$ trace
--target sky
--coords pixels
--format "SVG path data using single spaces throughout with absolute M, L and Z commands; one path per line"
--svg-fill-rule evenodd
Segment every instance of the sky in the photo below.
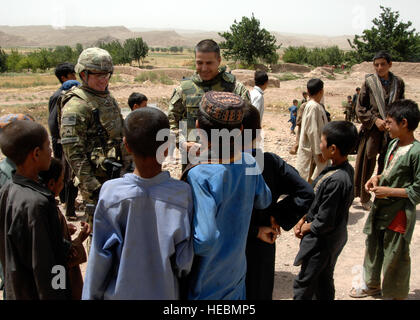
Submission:
M 277 32 L 301 34 L 313 34 L 331 36 L 361 34 L 363 30 L 372 26 L 372 20 L 380 14 L 380 5 L 392 8 L 393 11 L 399 11 L 401 20 L 405 22 L 411 21 L 418 32 L 420 32 L 420 0 L 385 0 L 381 1 L 371 0 L 268 0 L 218 0 L 208 1 L 186 0 L 72 0 L 68 1 L 44 0 L 15 0 L 11 1 L 1 0 L 0 25 L 22 26 L 27 25 L 51 25 L 57 28 L 64 28 L 68 26 L 124 26 L 128 28 L 139 28 L 173 30 L 185 29 L 190 30 L 217 31 L 227 31 L 234 21 L 240 21 L 243 16 L 251 17 L 252 13 L 261 22 L 261 27 L 273 32 Z

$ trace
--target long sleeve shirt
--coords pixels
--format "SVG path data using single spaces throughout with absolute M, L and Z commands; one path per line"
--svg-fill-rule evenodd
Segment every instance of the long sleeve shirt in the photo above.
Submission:
M 310 232 L 303 237 L 300 245 L 300 249 L 295 260 L 295 265 L 299 265 L 304 259 L 316 251 L 327 250 L 333 254 L 339 252 L 344 246 L 347 241 L 347 227 L 349 210 L 354 198 L 353 186 L 354 174 L 354 169 L 347 161 L 339 166 L 329 166 L 324 169 L 319 176 L 313 183 L 315 187 L 321 179 L 321 181 L 315 192 L 315 198 L 310 208 L 306 217 L 306 221 L 311 224 Z M 332 175 L 324 177 L 327 173 Z
M 193 257 L 193 250 L 191 238 L 191 231 L 192 199 L 190 187 L 184 182 L 170 178 L 169 172 L 163 172 L 150 179 L 143 179 L 133 174 L 127 174 L 121 178 L 108 181 L 102 187 L 97 207 L 94 214 L 93 234 L 91 250 L 89 256 L 82 299 L 115 299 L 170 300 L 179 298 L 179 289 L 178 278 L 187 274 L 190 270 Z
M 248 154 L 243 154 L 242 159 L 237 162 L 229 164 L 201 164 L 191 169 L 188 173 L 187 181 L 191 185 L 194 199 L 194 217 L 193 230 L 195 258 L 189 281 L 188 299 L 227 299 L 231 300 L 245 299 L 245 285 L 246 263 L 245 250 L 251 215 L 253 208 L 263 209 L 271 204 L 271 193 L 260 174 L 247 174 L 247 169 L 255 169 L 257 165 L 254 158 Z
M 260 87 L 256 86 L 255 86 L 251 92 L 250 91 L 251 103 L 252 105 L 257 108 L 260 114 L 261 121 L 263 119 L 264 109 L 264 92 Z

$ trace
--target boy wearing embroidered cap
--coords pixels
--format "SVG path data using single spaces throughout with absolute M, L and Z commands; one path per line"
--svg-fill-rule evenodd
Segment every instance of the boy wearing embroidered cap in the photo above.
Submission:
M 237 300 L 246 298 L 245 287 L 246 264 L 245 249 L 251 214 L 253 207 L 264 210 L 271 202 L 271 193 L 260 173 L 251 175 L 247 173 L 258 168 L 255 159 L 250 155 L 242 152 L 242 140 L 241 136 L 244 102 L 241 97 L 232 93 L 210 91 L 205 94 L 200 103 L 196 124 L 200 137 L 200 143 L 208 145 L 209 157 L 201 160 L 199 164 L 186 171 L 184 175 L 187 182 L 191 185 L 194 201 L 193 236 L 195 256 L 191 273 L 189 277 L 188 299 L 220 299 Z M 223 138 L 224 129 L 230 130 L 229 139 Z M 235 148 L 235 140 L 239 142 L 239 148 Z M 217 135 L 219 129 L 222 133 Z

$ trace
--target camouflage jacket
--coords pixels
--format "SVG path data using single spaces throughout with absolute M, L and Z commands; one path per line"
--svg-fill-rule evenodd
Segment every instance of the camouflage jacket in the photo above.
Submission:
M 104 165 L 104 160 L 108 158 L 126 165 L 127 158 L 123 144 L 123 119 L 120 110 L 116 101 L 110 93 L 102 94 L 97 94 L 85 88 L 73 88 L 64 94 L 61 103 L 61 118 L 59 119 L 60 125 L 61 140 L 64 154 L 72 169 L 79 183 L 79 188 L 85 201 L 91 203 L 97 200 L 92 198 L 93 192 L 99 189 L 105 181 L 109 179 L 109 175 Z M 100 125 L 95 118 L 95 113 L 99 115 Z
M 188 139 L 185 135 L 185 131 L 180 128 L 179 121 L 186 121 L 188 135 L 195 127 L 195 122 L 197 118 L 197 113 L 201 99 L 205 92 L 212 91 L 219 91 L 232 92 L 239 95 L 245 100 L 250 102 L 250 94 L 246 87 L 241 83 L 237 81 L 234 75 L 226 71 L 226 67 L 219 68 L 219 73 L 214 79 L 207 81 L 203 81 L 197 73 L 193 75 L 190 79 L 186 79 L 182 80 L 180 86 L 175 89 L 170 102 L 168 114 L 170 125 L 170 129 L 175 133 L 177 146 L 179 142 L 188 141 L 196 141 L 193 139 Z

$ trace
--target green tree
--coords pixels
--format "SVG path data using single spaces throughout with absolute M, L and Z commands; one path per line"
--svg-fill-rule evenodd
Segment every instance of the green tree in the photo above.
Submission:
M 145 59 L 145 58 L 148 54 L 148 49 L 149 51 L 148 45 L 144 42 L 142 38 L 141 37 L 139 38 L 133 38 L 127 39 L 124 43 L 124 48 L 128 53 L 130 58 L 137 61 L 140 68 L 140 62 Z
M 392 11 L 391 8 L 380 7 L 382 11 L 379 18 L 376 18 L 372 21 L 374 25 L 370 30 L 364 30 L 362 35 L 356 35 L 353 41 L 348 39 L 350 46 L 357 51 L 359 61 L 368 61 L 372 60 L 376 52 L 381 50 L 385 50 L 389 52 L 395 61 L 410 61 L 414 62 L 420 61 L 420 36 L 416 29 L 411 29 L 412 22 L 405 23 L 399 20 L 400 15 L 398 11 Z
M 230 26 L 230 32 L 218 33 L 226 40 L 220 43 L 220 47 L 224 49 L 223 56 L 227 59 L 232 59 L 236 62 L 239 61 L 249 66 L 253 65 L 261 61 L 272 64 L 276 63 L 279 57 L 276 51 L 281 46 L 277 46 L 275 37 L 263 28 L 260 28 L 260 21 L 254 17 L 253 13 L 251 18 L 245 17 L 239 22 L 235 20 L 233 25 Z
M 109 43 L 101 43 L 100 42 L 99 47 L 108 51 L 112 58 L 114 64 L 122 64 L 131 63 L 132 59 L 130 57 L 128 50 L 124 47 L 121 44 L 118 40 L 115 40 Z
M 18 50 L 12 49 L 10 54 L 8 56 L 7 54 L 7 59 L 6 63 L 7 71 L 12 72 L 16 72 L 20 71 L 19 68 L 19 63 L 23 56 L 24 55 L 19 54 Z
M 4 72 L 7 71 L 7 55 L 4 50 L 0 48 L 0 72 Z

